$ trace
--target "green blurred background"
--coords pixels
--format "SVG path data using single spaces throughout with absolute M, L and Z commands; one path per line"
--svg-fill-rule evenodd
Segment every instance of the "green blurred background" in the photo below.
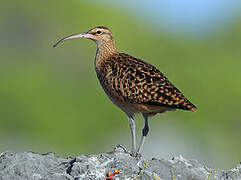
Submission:
M 130 149 L 131 142 L 130 133 L 127 117 L 109 101 L 99 84 L 94 71 L 94 61 L 96 45 L 89 40 L 74 40 L 66 42 L 55 49 L 51 47 L 58 39 L 70 34 L 85 32 L 94 26 L 101 25 L 109 27 L 113 32 L 117 47 L 121 52 L 125 52 L 149 62 L 159 68 L 198 108 L 198 112 L 194 113 L 181 111 L 162 114 L 153 117 L 150 122 L 150 132 L 144 148 L 144 154 L 147 158 L 158 157 L 170 158 L 180 154 L 187 158 L 194 158 L 209 166 L 219 168 L 232 168 L 241 161 L 241 112 L 240 108 L 241 96 L 241 20 L 239 12 L 241 8 L 231 1 L 229 6 L 215 1 L 211 9 L 206 8 L 206 4 L 198 4 L 196 0 L 191 6 L 186 0 L 180 7 L 180 2 L 172 1 L 172 4 L 140 1 L 124 2 L 70 0 L 66 1 L 52 0 L 46 1 L 16 0 L 6 1 L 0 1 L 0 147 L 0 151 L 10 150 L 19 151 L 28 150 L 40 152 L 46 152 L 53 151 L 62 156 L 74 156 L 81 153 L 98 153 L 104 151 L 110 151 L 118 144 L 123 144 Z M 136 116 L 137 135 L 141 135 L 143 124 L 142 117 Z

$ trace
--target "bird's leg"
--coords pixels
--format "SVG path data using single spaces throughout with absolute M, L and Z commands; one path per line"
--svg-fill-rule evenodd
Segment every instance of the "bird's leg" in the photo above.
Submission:
M 142 150 L 144 143 L 144 142 L 149 131 L 148 120 L 148 116 L 143 115 L 145 122 L 144 128 L 143 128 L 142 132 L 142 136 L 140 144 L 137 151 L 137 154 L 140 154 Z
M 128 118 L 131 131 L 132 139 L 132 147 L 131 154 L 134 155 L 135 155 L 136 151 L 136 140 L 135 129 L 136 127 L 135 122 L 132 116 L 131 118 L 130 115 Z

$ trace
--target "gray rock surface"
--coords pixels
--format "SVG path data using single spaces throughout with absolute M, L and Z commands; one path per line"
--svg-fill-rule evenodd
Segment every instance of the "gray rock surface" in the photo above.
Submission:
M 75 158 L 62 158 L 56 157 L 53 153 L 43 154 L 39 154 L 31 152 L 16 153 L 12 152 L 4 152 L 0 154 L 0 180 L 82 180 L 105 180 L 108 171 L 113 172 L 116 168 L 121 172 L 115 175 L 113 179 L 118 180 L 126 179 L 127 180 L 137 179 L 144 180 L 209 180 L 241 180 L 241 163 L 236 168 L 228 170 L 216 170 L 208 168 L 194 160 L 188 160 L 183 158 L 182 156 L 176 157 L 170 160 L 158 159 L 147 160 L 141 157 L 137 158 L 131 157 L 120 145 L 111 152 L 94 155 L 80 155 Z

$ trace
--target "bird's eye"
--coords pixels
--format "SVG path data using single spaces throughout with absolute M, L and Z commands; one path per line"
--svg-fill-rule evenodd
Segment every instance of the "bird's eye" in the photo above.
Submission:
M 95 33 L 100 34 L 101 34 L 101 31 L 99 30 Z

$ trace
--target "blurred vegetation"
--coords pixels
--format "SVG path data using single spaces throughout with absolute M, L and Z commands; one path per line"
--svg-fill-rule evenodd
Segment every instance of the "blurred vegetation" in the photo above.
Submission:
M 113 33 L 119 50 L 148 61 L 158 67 L 198 108 L 198 113 L 189 113 L 181 111 L 156 116 L 150 123 L 151 127 L 162 126 L 163 121 L 158 119 L 169 119 L 169 123 L 177 127 L 195 141 L 198 141 L 202 148 L 200 150 L 220 160 L 216 162 L 218 167 L 231 167 L 238 163 L 241 157 L 241 117 L 240 105 L 241 99 L 241 21 L 226 30 L 215 33 L 207 37 L 198 39 L 174 35 L 159 31 L 148 23 L 130 15 L 125 9 L 116 7 L 74 0 L 64 1 L 51 0 L 45 1 L 12 0 L 12 1 L 0 1 L 0 47 L 1 51 L 0 66 L 0 151 L 12 149 L 20 150 L 53 151 L 60 155 L 75 155 L 81 153 L 95 153 L 101 150 L 110 150 L 115 145 L 120 143 L 118 135 L 130 133 L 126 115 L 112 105 L 99 85 L 94 70 L 94 60 L 96 45 L 88 40 L 74 40 L 66 42 L 57 49 L 51 47 L 61 37 L 74 33 L 84 32 L 97 25 L 103 25 L 109 27 Z M 137 134 L 140 135 L 141 123 Z

